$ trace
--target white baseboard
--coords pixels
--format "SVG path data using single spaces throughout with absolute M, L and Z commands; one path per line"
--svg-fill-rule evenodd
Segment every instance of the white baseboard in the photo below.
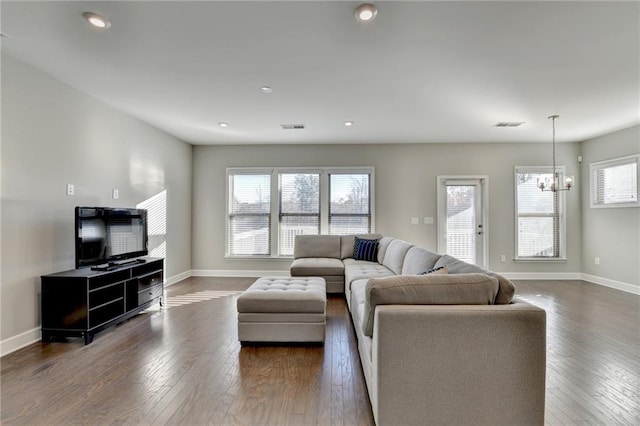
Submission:
M 224 277 L 254 277 L 277 276 L 291 276 L 288 270 L 284 271 L 280 271 L 268 270 L 264 271 L 256 270 L 191 270 L 191 276 L 198 277 L 209 277 L 213 276 Z
M 4 356 L 8 354 L 16 351 L 24 347 L 37 342 L 41 340 L 41 329 L 38 327 L 19 334 L 15 336 L 11 337 L 0 342 L 0 356 Z
M 168 277 L 165 281 L 165 287 L 170 286 L 192 276 L 192 272 L 193 271 L 189 270 L 173 276 L 172 277 Z
M 623 291 L 634 294 L 640 295 L 640 286 L 618 281 L 591 275 L 587 274 L 581 274 L 582 280 Z
M 582 273 L 528 273 L 506 272 L 500 272 L 500 274 L 512 280 L 582 280 Z

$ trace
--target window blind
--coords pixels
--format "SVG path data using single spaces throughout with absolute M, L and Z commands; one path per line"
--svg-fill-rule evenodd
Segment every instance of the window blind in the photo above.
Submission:
M 271 176 L 267 174 L 230 174 L 229 179 L 229 215 L 228 220 L 229 224 L 228 255 L 270 255 L 271 229 Z
M 592 164 L 591 168 L 592 188 L 592 205 L 597 206 L 638 204 L 638 156 L 633 156 L 604 162 Z
M 530 258 L 561 257 L 561 218 L 562 210 L 560 192 L 541 191 L 538 186 L 539 182 L 552 179 L 552 171 L 532 170 L 521 168 L 516 170 L 517 222 L 517 257 Z
M 476 220 L 475 186 L 469 185 L 457 185 L 446 183 L 447 210 L 446 227 L 447 225 L 446 240 L 446 253 L 466 262 L 476 264 Z

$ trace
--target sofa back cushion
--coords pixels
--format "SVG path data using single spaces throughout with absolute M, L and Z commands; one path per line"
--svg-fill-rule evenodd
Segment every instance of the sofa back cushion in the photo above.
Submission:
M 379 242 L 378 253 L 378 263 L 382 264 L 387 249 L 390 243 L 395 240 L 395 238 L 386 236 L 381 238 Z
M 309 258 L 313 257 L 341 259 L 340 242 L 341 244 L 340 236 L 336 235 L 296 235 L 294 243 L 294 258 Z
M 372 336 L 374 323 L 375 307 L 381 305 L 491 305 L 495 299 L 499 286 L 497 278 L 482 274 L 459 274 L 455 275 L 439 274 L 429 274 L 427 275 L 401 275 L 390 277 L 369 279 L 366 286 L 366 295 L 364 311 L 361 325 L 365 335 Z
M 407 251 L 402 268 L 402 275 L 417 275 L 427 271 L 433 268 L 441 255 L 429 251 L 419 247 L 412 247 Z
M 494 304 L 510 304 L 515 293 L 515 286 L 510 280 L 503 276 L 457 259 L 448 255 L 443 255 L 436 263 L 433 267 L 437 267 L 447 265 L 449 274 L 474 273 L 481 273 L 497 278 L 499 285 L 499 289 Z
M 362 239 L 373 239 L 378 240 L 383 237 L 381 234 L 374 233 L 368 234 L 346 235 L 340 236 L 341 242 L 341 259 L 344 259 L 352 257 L 354 249 L 355 239 L 356 236 Z
M 394 274 L 399 275 L 402 273 L 402 268 L 406 254 L 413 245 L 404 241 L 397 239 L 392 240 L 386 249 L 382 263 L 385 266 L 391 270 Z

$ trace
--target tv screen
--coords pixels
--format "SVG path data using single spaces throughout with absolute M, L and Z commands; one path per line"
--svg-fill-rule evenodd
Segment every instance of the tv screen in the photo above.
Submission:
M 143 209 L 96 207 L 76 207 L 75 214 L 76 268 L 101 264 L 148 255 L 147 211 Z

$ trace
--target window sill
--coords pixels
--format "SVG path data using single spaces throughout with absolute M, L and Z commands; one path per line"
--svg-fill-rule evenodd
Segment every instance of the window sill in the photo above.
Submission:
M 290 261 L 294 260 L 293 256 L 280 256 L 258 255 L 225 255 L 224 260 L 265 260 L 273 261 L 271 260 L 278 261 Z
M 535 258 L 531 257 L 533 258 L 517 258 L 513 259 L 514 262 L 519 263 L 538 263 L 542 262 L 549 263 L 557 263 L 566 262 L 568 258 L 561 257 L 563 258 L 557 258 L 543 257 Z

